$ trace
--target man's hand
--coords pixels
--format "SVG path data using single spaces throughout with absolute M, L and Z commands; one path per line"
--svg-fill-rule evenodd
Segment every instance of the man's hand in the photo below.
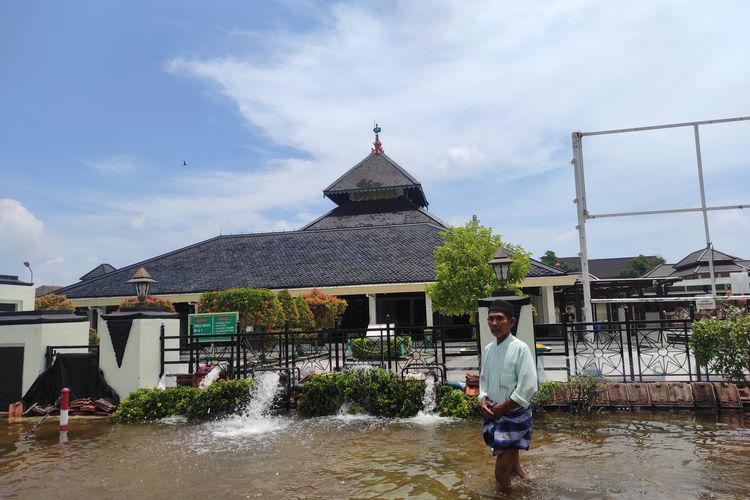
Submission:
M 481 412 L 484 417 L 492 420 L 496 420 L 502 417 L 509 410 L 519 406 L 511 400 L 507 400 L 507 402 L 492 404 L 486 396 L 481 402 L 480 407 Z
M 481 402 L 480 406 L 480 410 L 483 416 L 494 421 L 497 417 L 494 416 L 493 408 L 498 405 L 491 404 L 489 399 L 486 397 L 484 397 Z

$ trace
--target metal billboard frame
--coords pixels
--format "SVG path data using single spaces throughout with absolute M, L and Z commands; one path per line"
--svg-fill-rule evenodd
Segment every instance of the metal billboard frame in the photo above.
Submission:
M 593 317 L 592 313 L 590 283 L 585 225 L 588 219 L 694 212 L 702 212 L 706 242 L 706 247 L 709 251 L 709 268 L 711 283 L 712 297 L 716 298 L 716 291 L 712 244 L 709 231 L 708 212 L 717 210 L 740 209 L 750 208 L 750 204 L 743 204 L 723 206 L 706 206 L 699 129 L 701 125 L 706 125 L 746 121 L 750 120 L 750 116 L 741 117 L 630 128 L 588 132 L 572 132 L 573 158 L 572 162 L 575 173 L 575 180 L 577 215 L 581 266 L 581 279 L 583 287 L 583 309 L 584 321 L 592 321 Z M 583 137 L 637 132 L 673 128 L 692 127 L 694 131 L 694 136 L 701 207 L 626 212 L 593 214 L 588 211 L 586 199 L 586 190 L 583 159 Z

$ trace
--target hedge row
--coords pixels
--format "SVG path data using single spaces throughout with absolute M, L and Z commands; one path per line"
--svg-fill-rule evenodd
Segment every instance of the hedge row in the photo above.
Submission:
M 364 413 L 380 417 L 412 417 L 422 410 L 426 382 L 418 380 L 400 380 L 395 373 L 381 369 L 360 369 L 312 375 L 305 382 L 300 396 L 298 408 L 301 416 L 314 417 L 336 414 L 348 402 L 350 414 Z M 253 384 L 251 380 L 218 381 L 202 391 L 191 387 L 176 387 L 163 390 L 153 389 L 138 389 L 122 401 L 114 417 L 119 422 L 146 422 L 182 414 L 192 421 L 200 421 L 223 418 L 240 412 L 250 403 Z M 442 416 L 465 418 L 475 418 L 481 416 L 477 396 L 466 396 L 464 392 L 443 384 L 437 386 L 435 409 Z M 550 399 L 558 383 L 544 382 L 531 403 L 535 411 L 541 412 Z M 576 384 L 575 380 L 570 382 L 571 389 Z M 591 384 L 583 384 L 588 388 Z
M 395 373 L 381 369 L 364 369 L 314 375 L 308 378 L 304 385 L 299 402 L 299 411 L 303 416 L 310 417 L 324 416 L 337 413 L 345 403 L 349 403 L 349 413 L 366 413 L 370 415 L 382 417 L 411 417 L 423 409 L 423 398 L 425 390 L 425 382 L 417 380 L 400 380 Z M 445 416 L 467 418 L 479 415 L 479 405 L 476 397 L 466 397 L 463 392 L 441 384 L 436 393 L 436 408 L 440 415 Z
M 115 420 L 119 422 L 147 422 L 181 414 L 192 421 L 202 421 L 223 418 L 230 415 L 240 413 L 250 401 L 253 384 L 252 380 L 232 380 L 230 381 L 219 381 L 203 390 L 185 386 L 172 387 L 163 390 L 146 388 L 137 390 L 129 394 L 120 404 L 114 416 Z

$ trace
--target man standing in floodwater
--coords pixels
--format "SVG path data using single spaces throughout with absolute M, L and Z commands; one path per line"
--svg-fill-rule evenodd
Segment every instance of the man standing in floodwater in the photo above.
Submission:
M 479 397 L 481 405 L 481 411 L 485 419 L 482 431 L 484 440 L 496 458 L 495 477 L 501 488 L 509 488 L 513 475 L 524 479 L 527 475 L 520 463 L 519 449 L 529 450 L 532 434 L 532 425 L 531 400 L 537 389 L 537 379 L 534 359 L 528 345 L 510 333 L 518 321 L 512 303 L 498 298 L 489 306 L 488 319 L 490 331 L 496 340 L 486 346 L 483 350 Z

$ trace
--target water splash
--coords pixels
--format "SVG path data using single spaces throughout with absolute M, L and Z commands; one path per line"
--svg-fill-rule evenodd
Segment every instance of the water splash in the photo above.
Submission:
M 425 392 L 422 399 L 423 407 L 422 411 L 426 414 L 430 414 L 434 413 L 436 402 L 436 395 L 435 380 L 431 371 L 425 378 Z
M 361 411 L 356 413 L 350 413 L 353 405 L 353 403 L 348 401 L 343 403 L 338 412 L 334 417 L 337 421 L 338 420 L 346 422 L 351 421 L 375 420 L 379 417 L 375 417 Z
M 166 389 L 167 385 L 167 380 L 168 372 L 162 375 L 157 385 L 157 389 L 161 390 Z
M 281 378 L 277 372 L 266 372 L 254 380 L 251 400 L 243 412 L 243 416 L 250 418 L 260 417 L 269 411 L 273 403 L 274 397 L 281 388 L 279 383 Z
M 431 424 L 448 421 L 450 420 L 450 418 L 441 416 L 435 412 L 436 402 L 436 395 L 435 378 L 434 373 L 430 372 L 425 375 L 425 390 L 422 401 L 423 405 L 423 409 L 417 413 L 417 415 L 408 420 L 411 422 L 421 424 Z
M 250 402 L 240 415 L 232 416 L 226 419 L 210 423 L 214 437 L 237 437 L 269 434 L 285 428 L 293 421 L 288 417 L 282 417 L 269 415 L 274 398 L 281 388 L 279 382 L 279 374 L 274 372 L 267 372 L 257 377 L 254 381 Z

